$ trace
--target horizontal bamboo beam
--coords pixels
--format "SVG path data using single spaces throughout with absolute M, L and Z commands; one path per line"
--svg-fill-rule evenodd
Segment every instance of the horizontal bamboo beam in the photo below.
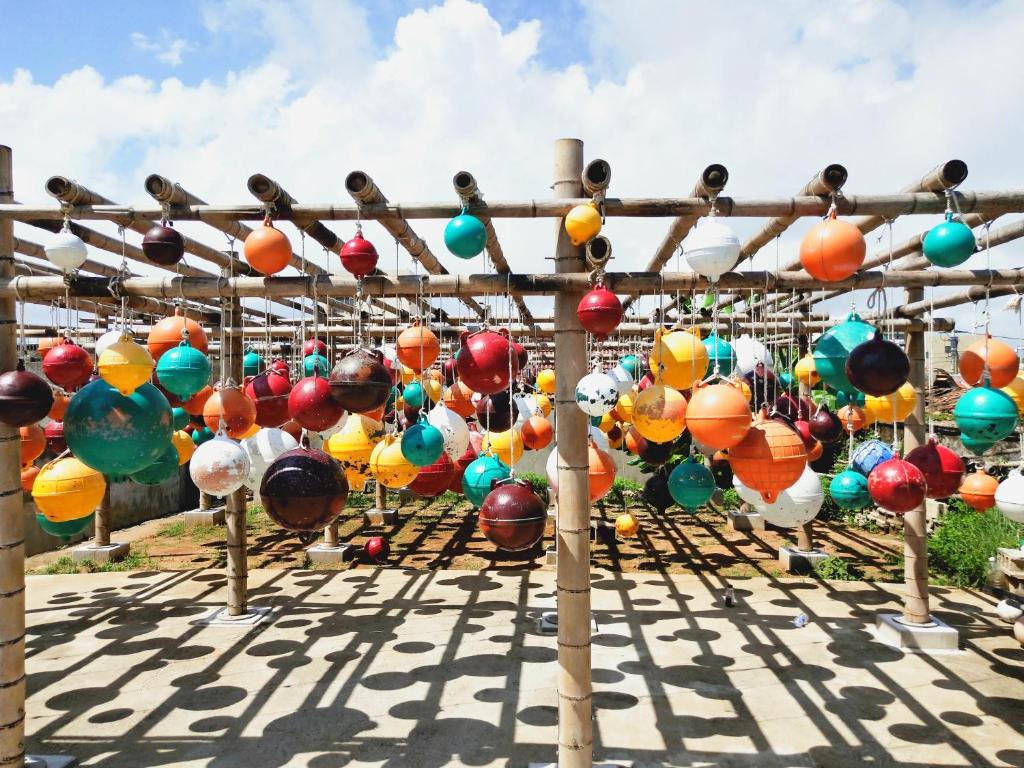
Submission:
M 313 217 L 322 220 L 400 220 L 408 227 L 407 219 L 450 219 L 461 211 L 461 207 L 450 202 L 394 204 L 383 202 L 369 202 L 360 206 L 320 205 L 296 205 L 278 218 Z M 907 215 L 944 213 L 946 202 L 943 194 L 922 192 L 875 195 L 845 195 L 836 201 L 840 215 L 879 215 L 888 218 Z M 830 206 L 830 198 L 815 196 L 747 199 L 719 197 L 716 203 L 717 215 L 733 217 L 825 216 Z M 711 204 L 707 199 L 691 198 L 606 198 L 604 208 L 605 216 L 648 218 L 709 215 Z M 491 218 L 562 218 L 574 206 L 587 203 L 589 198 L 574 199 L 499 201 L 488 202 L 487 211 Z M 1024 212 L 1024 190 L 954 192 L 962 213 L 981 212 L 996 214 Z M 124 220 L 133 221 L 161 216 L 160 209 L 143 209 L 111 204 L 83 204 L 70 206 L 69 215 L 74 219 Z M 263 220 L 264 208 L 258 205 L 210 205 L 184 207 L 176 213 L 177 219 L 204 221 L 210 217 L 240 220 Z M 58 207 L 33 207 L 17 204 L 0 204 L 0 218 L 18 220 L 62 220 L 65 211 Z M 426 244 L 413 234 L 405 235 L 417 249 Z
M 355 296 L 358 285 L 354 279 L 334 275 L 306 276 L 207 278 L 168 276 L 126 278 L 119 286 L 124 294 L 165 298 L 283 297 L 311 295 L 314 281 L 319 296 Z M 565 290 L 587 290 L 591 277 L 584 273 L 573 274 L 445 275 L 386 275 L 366 277 L 365 292 L 404 296 L 429 294 L 439 297 L 469 297 L 509 291 L 523 295 L 546 295 Z M 986 285 L 1001 286 L 1024 285 L 1024 270 L 960 270 L 876 271 L 860 273 L 829 286 L 846 289 Z M 0 280 L 0 296 L 13 296 L 17 290 L 23 300 L 49 300 L 66 294 L 86 298 L 109 297 L 108 282 L 105 278 L 78 276 L 65 285 L 64 279 L 46 277 Z M 617 293 L 654 292 L 661 290 L 708 290 L 709 284 L 706 278 L 691 272 L 669 272 L 661 274 L 610 272 L 605 274 L 605 284 Z M 814 289 L 820 284 L 806 272 L 754 272 L 728 273 L 719 279 L 723 289 L 765 292 Z

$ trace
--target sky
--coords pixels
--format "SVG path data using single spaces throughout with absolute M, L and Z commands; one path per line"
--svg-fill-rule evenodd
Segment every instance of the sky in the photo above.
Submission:
M 613 166 L 612 196 L 686 196 L 703 166 L 716 161 L 730 168 L 728 194 L 738 197 L 794 195 L 823 165 L 838 161 L 849 169 L 848 193 L 895 192 L 948 159 L 961 158 L 970 166 L 965 190 L 1021 188 L 1020 127 L 1023 121 L 1024 5 L 1017 0 L 898 2 L 880 0 L 701 3 L 648 0 L 541 0 L 412 2 L 408 0 L 178 0 L 174 3 L 69 2 L 0 0 L 6 51 L 0 63 L 0 142 L 14 147 L 16 195 L 21 202 L 50 203 L 42 184 L 53 173 L 70 176 L 114 200 L 152 206 L 141 185 L 147 173 L 160 172 L 213 203 L 249 202 L 244 181 L 257 170 L 272 176 L 302 202 L 349 202 L 341 183 L 349 170 L 365 169 L 392 201 L 452 200 L 451 176 L 458 169 L 472 170 L 490 200 L 550 196 L 553 144 L 560 136 L 584 139 L 587 159 L 603 157 Z M 548 271 L 553 240 L 550 221 L 496 221 L 505 252 L 515 271 Z M 604 229 L 614 244 L 614 270 L 642 269 L 668 229 L 668 221 L 612 219 Z M 760 253 L 754 267 L 771 267 L 796 256 L 806 219 Z M 443 249 L 442 223 L 415 222 L 415 227 L 452 272 L 481 271 L 481 263 L 460 264 Z M 1021 245 L 1011 243 L 968 261 L 967 267 L 1021 267 Z M 892 231 L 896 243 L 935 225 L 939 216 L 897 219 Z M 1020 321 L 993 301 L 996 332 L 1017 339 Z M 378 224 L 365 229 L 393 270 L 393 245 Z M 181 223 L 183 232 L 222 248 L 223 237 L 199 224 Z M 981 313 L 967 307 L 944 313 L 969 332 Z M 889 241 L 885 229 L 868 236 L 869 254 Z M 742 238 L 764 222 L 732 220 Z M 46 234 L 19 225 L 18 235 L 42 243 Z M 846 299 L 827 305 L 838 317 L 851 303 Z M 352 235 L 349 223 L 330 224 L 343 238 Z M 309 256 L 340 270 L 321 253 Z

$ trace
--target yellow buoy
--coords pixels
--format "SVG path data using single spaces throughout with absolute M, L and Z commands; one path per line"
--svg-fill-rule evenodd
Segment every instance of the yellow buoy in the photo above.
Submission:
M 148 350 L 132 340 L 129 334 L 123 333 L 119 340 L 105 349 L 99 357 L 97 368 L 101 378 L 125 396 L 132 394 L 139 386 L 151 380 L 155 364 Z
M 89 467 L 73 456 L 67 456 L 50 462 L 41 469 L 34 482 L 32 494 L 39 512 L 52 522 L 63 522 L 79 519 L 93 513 L 102 501 L 106 487 L 106 481 L 101 473 Z
M 523 454 L 524 446 L 522 435 L 520 429 L 516 427 L 512 428 L 503 432 L 486 432 L 483 439 L 481 452 L 485 453 L 489 451 L 494 453 L 504 464 L 509 465 L 520 460 Z
M 400 379 L 402 384 L 407 385 L 416 379 L 417 375 L 415 371 L 410 367 L 401 364 L 400 373 Z
M 601 216 L 595 201 L 573 207 L 566 216 L 564 225 L 573 245 L 578 246 L 583 245 L 600 233 L 602 225 Z
M 341 464 L 351 489 L 360 490 L 365 486 L 365 481 L 370 472 L 370 460 L 374 449 L 384 435 L 384 427 L 382 423 L 362 414 L 350 414 L 345 420 L 340 430 L 329 438 L 325 447 L 328 452 Z
M 237 439 L 240 440 L 248 438 L 253 436 L 259 431 L 260 427 L 258 424 L 254 423 L 245 432 L 239 435 Z
M 877 397 L 866 395 L 863 410 L 869 422 L 892 423 L 894 416 L 893 404 L 895 400 L 895 420 L 902 423 L 913 411 L 917 400 L 915 391 L 911 383 L 905 382 L 894 394 Z
M 639 394 L 637 388 L 633 387 L 625 393 L 620 396 L 614 409 L 620 418 L 625 422 L 631 422 L 633 417 L 634 405 Z
M 621 537 L 626 538 L 632 538 L 638 533 L 639 523 L 635 516 L 628 512 L 619 515 L 616 519 L 615 524 L 616 533 Z
M 556 375 L 554 370 L 550 368 L 546 368 L 539 371 L 536 378 L 536 388 L 539 393 L 550 396 L 556 395 Z
M 598 426 L 599 429 L 606 434 L 615 426 L 616 420 L 612 413 L 608 412 L 603 415 Z
M 709 358 L 708 351 L 696 333 L 680 330 L 669 331 L 660 327 L 655 334 L 655 340 L 649 359 L 650 367 L 656 381 L 681 390 L 689 389 L 694 383 L 702 379 L 708 367 Z
M 679 437 L 685 429 L 685 418 L 687 402 L 684 396 L 676 389 L 662 385 L 652 385 L 639 394 L 635 402 L 632 413 L 633 426 L 645 439 L 658 443 L 664 443 L 672 441 Z
M 437 404 L 442 397 L 443 389 L 441 381 L 429 376 L 421 380 L 421 383 L 424 393 L 431 403 Z
M 809 352 L 801 358 L 797 362 L 793 370 L 794 377 L 801 383 L 805 384 L 812 387 L 821 380 L 817 373 L 813 356 Z
M 534 396 L 535 400 L 540 411 L 545 418 L 550 416 L 552 408 L 550 398 L 545 394 L 537 392 Z
M 1002 388 L 1002 391 L 1011 397 L 1017 407 L 1019 415 L 1024 416 L 1024 376 L 1018 375 L 1006 386 Z
M 172 435 L 172 444 L 175 448 L 178 454 L 178 460 L 179 466 L 183 465 L 189 461 L 196 449 L 196 446 L 189 434 L 183 430 L 177 430 Z
M 401 449 L 401 441 L 397 435 L 388 434 L 374 448 L 370 457 L 370 471 L 374 478 L 385 487 L 396 489 L 405 487 L 417 477 L 420 468 L 410 463 L 404 456 Z

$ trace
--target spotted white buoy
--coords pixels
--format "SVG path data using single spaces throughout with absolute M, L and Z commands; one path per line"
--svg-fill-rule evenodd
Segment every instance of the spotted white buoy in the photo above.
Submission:
M 222 433 L 218 433 L 216 437 L 200 445 L 196 450 L 190 462 L 190 475 L 199 490 L 218 497 L 224 497 L 241 488 L 245 482 L 251 467 L 249 457 L 239 444 Z
M 66 227 L 50 237 L 44 247 L 46 256 L 49 261 L 64 272 L 68 272 L 80 268 L 86 260 L 88 255 L 86 244 Z

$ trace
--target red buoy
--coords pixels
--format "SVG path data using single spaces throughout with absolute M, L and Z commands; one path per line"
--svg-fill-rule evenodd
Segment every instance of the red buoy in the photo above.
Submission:
M 326 357 L 328 349 L 326 343 L 322 340 L 314 338 L 308 338 L 303 345 L 303 356 L 306 357 L 315 353 Z
M 69 339 L 65 337 L 61 342 L 52 347 L 43 358 L 42 367 L 44 373 L 49 380 L 58 386 L 68 391 L 73 391 L 87 383 L 93 371 L 93 359 L 86 350 Z
M 269 369 L 253 377 L 245 386 L 245 395 L 255 403 L 256 411 L 255 423 L 262 427 L 279 427 L 289 419 L 289 397 L 292 387 L 286 372 L 282 374 L 273 364 Z
M 46 447 L 53 453 L 58 455 L 67 450 L 67 444 L 64 437 L 64 426 L 62 421 L 50 421 L 43 430 L 46 442 Z
M 599 283 L 582 297 L 577 308 L 577 316 L 582 327 L 593 335 L 599 340 L 603 340 L 618 327 L 623 315 L 622 303 L 614 293 L 606 288 L 603 283 Z
M 531 485 L 524 480 L 512 480 L 496 487 L 487 495 L 480 509 L 479 518 L 481 531 L 488 540 L 501 549 L 514 552 L 527 550 L 535 546 L 543 536 L 547 520 L 547 510 L 544 504 L 533 491 Z
M 345 410 L 332 397 L 331 388 L 326 378 L 311 376 L 302 379 L 296 383 L 289 394 L 288 409 L 290 417 L 302 427 L 310 431 L 321 432 L 337 424 Z
M 461 337 L 461 346 L 456 358 L 456 364 L 459 378 L 474 391 L 487 395 L 507 389 L 513 377 L 519 373 L 518 359 L 510 345 L 508 330 L 503 328 L 497 332 L 487 329 L 472 333 L 464 332 Z
M 354 275 L 357 279 L 361 279 L 375 270 L 378 260 L 378 254 L 372 242 L 364 238 L 361 231 L 357 231 L 354 237 L 344 243 L 340 251 L 340 257 L 342 265 L 348 272 Z
M 917 466 L 899 458 L 892 458 L 880 464 L 872 470 L 868 478 L 868 490 L 871 497 L 880 507 L 897 514 L 904 514 L 914 509 L 924 501 L 927 489 L 925 476 Z
M 446 453 L 442 452 L 439 459 L 426 467 L 422 467 L 414 480 L 407 486 L 409 490 L 419 496 L 426 498 L 433 498 L 447 490 L 455 471 L 455 465 Z
M 939 443 L 933 436 L 925 444 L 913 449 L 907 454 L 905 461 L 914 465 L 922 472 L 926 482 L 926 497 L 933 499 L 947 498 L 957 492 L 963 479 L 965 466 L 960 457 L 953 451 Z
M 380 564 L 386 562 L 391 553 L 390 546 L 387 540 L 380 536 L 375 536 L 369 538 L 364 546 L 364 551 L 368 559 L 373 563 Z

